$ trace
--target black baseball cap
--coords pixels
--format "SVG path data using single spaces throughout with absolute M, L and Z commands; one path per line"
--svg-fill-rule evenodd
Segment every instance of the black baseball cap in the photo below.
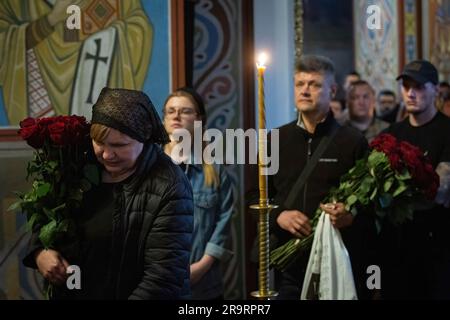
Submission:
M 417 82 L 421 84 L 426 84 L 424 83 L 430 82 L 436 85 L 439 83 L 439 79 L 438 72 L 436 68 L 433 64 L 428 61 L 424 60 L 416 60 L 407 64 L 404 68 L 402 73 L 398 76 L 396 80 L 399 80 L 407 77 L 411 78 Z

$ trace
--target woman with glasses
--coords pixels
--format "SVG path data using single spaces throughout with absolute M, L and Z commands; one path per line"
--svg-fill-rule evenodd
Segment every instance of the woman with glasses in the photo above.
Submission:
M 227 249 L 227 241 L 230 234 L 230 229 L 233 206 L 233 198 L 231 182 L 223 166 L 216 164 L 207 164 L 201 155 L 195 155 L 192 151 L 189 158 L 182 161 L 174 155 L 175 147 L 179 142 L 174 138 L 174 133 L 182 131 L 190 135 L 193 149 L 194 133 L 194 127 L 195 121 L 200 121 L 203 127 L 206 123 L 206 115 L 205 108 L 202 98 L 191 88 L 180 88 L 168 96 L 164 105 L 164 126 L 170 138 L 171 142 L 164 147 L 165 152 L 181 165 L 191 183 L 194 197 L 194 224 L 192 249 L 190 259 L 190 275 L 192 295 L 192 299 L 223 299 L 224 289 L 222 279 L 221 263 L 231 256 L 232 252 Z

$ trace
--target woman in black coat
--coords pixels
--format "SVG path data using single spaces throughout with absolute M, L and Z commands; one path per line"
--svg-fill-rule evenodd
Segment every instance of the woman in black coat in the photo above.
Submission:
M 34 235 L 28 256 L 24 260 L 25 265 L 36 268 L 55 288 L 53 298 L 86 299 L 181 299 L 189 297 L 189 261 L 191 242 L 193 205 L 191 186 L 183 173 L 159 147 L 170 141 L 150 100 L 144 93 L 132 90 L 104 88 L 93 108 L 91 134 L 95 155 L 102 169 L 102 183 L 85 195 L 81 212 L 77 220 L 78 238 L 76 245 L 45 250 Z M 67 283 L 69 265 L 77 265 L 81 274 L 81 289 L 70 289 Z

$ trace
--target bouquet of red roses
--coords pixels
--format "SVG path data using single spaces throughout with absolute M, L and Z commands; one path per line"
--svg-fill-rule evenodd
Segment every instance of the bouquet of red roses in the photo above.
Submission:
M 20 122 L 19 134 L 29 145 L 35 149 L 34 158 L 28 165 L 28 172 L 27 179 L 33 177 L 32 189 L 26 193 L 18 193 L 20 200 L 11 206 L 9 210 L 16 210 L 20 208 L 22 212 L 27 214 L 28 228 L 37 233 L 44 248 L 52 248 L 62 237 L 75 236 L 74 214 L 81 204 L 83 193 L 89 190 L 93 184 L 99 184 L 99 172 L 94 162 L 89 160 L 89 153 L 91 142 L 89 135 L 90 125 L 85 121 L 85 117 L 73 116 L 62 116 L 36 119 L 28 118 Z
M 370 145 L 372 150 L 366 158 L 358 160 L 353 168 L 341 178 L 339 187 L 331 189 L 323 203 L 340 202 L 344 203 L 347 211 L 356 212 L 355 208 L 371 208 L 379 218 L 376 220 L 388 218 L 395 226 L 413 218 L 414 208 L 419 204 L 434 201 L 439 185 L 439 178 L 428 159 L 419 148 L 404 141 L 399 141 L 393 136 L 389 134 L 381 134 Z M 278 269 L 283 270 L 301 254 L 311 247 L 314 237 L 314 231 L 322 211 L 319 207 L 316 212 L 311 222 L 313 231 L 309 236 L 303 239 L 292 239 L 282 246 L 272 251 L 270 255 L 270 265 Z

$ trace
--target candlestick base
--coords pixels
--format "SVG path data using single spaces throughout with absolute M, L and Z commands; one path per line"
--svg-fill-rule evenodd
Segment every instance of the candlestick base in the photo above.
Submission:
M 254 210 L 258 210 L 259 214 L 259 222 L 258 227 L 259 233 L 258 237 L 259 249 L 259 287 L 258 285 L 259 290 L 251 292 L 251 296 L 259 300 L 269 300 L 275 298 L 278 294 L 277 292 L 270 290 L 269 282 L 269 256 L 270 252 L 269 235 L 269 221 L 270 211 L 278 207 L 277 205 L 271 204 L 267 201 L 264 200 L 255 205 L 251 205 L 250 208 Z
M 253 204 L 255 205 L 250 205 L 250 209 L 259 210 L 261 214 L 262 213 L 266 213 L 262 210 L 266 210 L 270 211 L 270 210 L 278 208 L 278 205 L 270 204 L 265 205 L 261 206 L 260 204 Z
M 270 300 L 278 296 L 278 292 L 274 291 L 263 292 L 257 291 L 253 291 L 252 293 L 251 291 L 251 296 L 259 300 Z

